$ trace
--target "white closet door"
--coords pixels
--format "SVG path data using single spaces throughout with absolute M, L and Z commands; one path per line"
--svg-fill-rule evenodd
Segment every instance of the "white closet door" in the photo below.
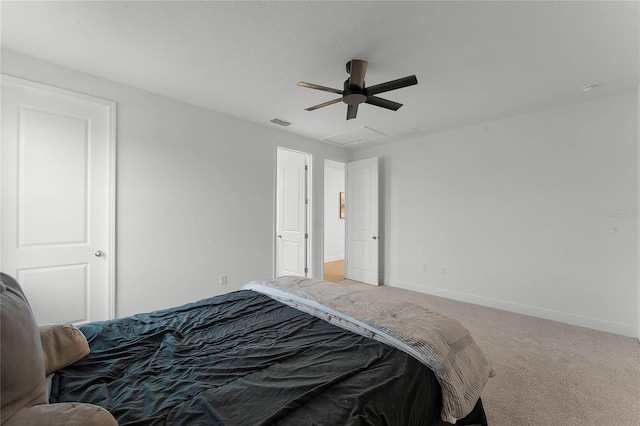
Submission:
M 114 146 L 113 124 L 115 103 L 2 75 L 2 111 L 1 174 L 2 182 L 0 239 L 2 251 L 0 265 L 3 271 L 16 277 L 23 287 L 38 322 L 67 322 L 76 323 L 107 319 L 114 316 L 113 295 L 113 275 L 115 255 L 113 241 L 113 195 L 112 174 Z

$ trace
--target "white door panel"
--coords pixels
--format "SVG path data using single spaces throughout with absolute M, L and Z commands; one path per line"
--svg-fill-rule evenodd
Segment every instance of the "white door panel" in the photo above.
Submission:
M 303 267 L 304 263 L 300 256 L 301 248 L 301 244 L 297 242 L 283 241 L 282 271 L 281 275 L 303 275 L 304 273 Z
M 379 245 L 378 222 L 378 158 L 372 158 L 348 163 L 346 177 L 347 181 L 346 190 L 346 278 L 374 285 L 379 285 L 378 254 Z
M 307 205 L 305 201 L 307 196 L 307 160 L 305 154 L 291 153 L 284 159 L 278 161 L 278 186 L 277 190 L 278 200 L 277 213 L 278 219 L 277 234 L 277 265 L 276 276 L 288 275 L 307 276 Z
M 57 322 L 68 323 L 77 323 L 87 321 L 89 314 L 88 288 L 89 264 L 80 264 L 78 265 L 70 265 L 25 269 L 18 270 L 17 279 L 22 285 L 38 323 L 41 324 Z M 60 300 L 64 300 L 64 303 L 56 303 Z
M 20 127 L 18 149 L 18 180 L 19 186 L 18 203 L 19 247 L 41 247 L 53 245 L 87 243 L 88 185 L 88 120 L 44 111 L 37 111 L 19 106 L 18 119 Z
M 2 75 L 2 132 L 1 155 L 2 199 L 0 235 L 1 247 L 0 266 L 4 272 L 15 276 L 22 285 L 38 322 L 83 322 L 107 319 L 114 316 L 113 274 L 115 254 L 114 249 L 112 168 L 114 159 L 113 126 L 115 103 Z

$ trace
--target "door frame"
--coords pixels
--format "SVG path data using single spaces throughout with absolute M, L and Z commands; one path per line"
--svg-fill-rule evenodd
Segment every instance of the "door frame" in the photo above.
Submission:
M 305 152 L 279 145 L 276 145 L 275 149 L 274 198 L 273 247 L 273 277 L 277 275 L 279 258 L 278 255 L 278 242 L 277 237 L 279 216 L 278 218 L 278 200 L 279 192 L 278 183 L 279 155 L 280 151 L 286 151 L 303 155 L 307 158 L 308 171 L 307 169 L 306 196 L 307 202 L 306 207 L 306 233 L 309 235 L 305 242 L 306 246 L 305 252 L 307 269 L 306 276 L 311 278 L 314 272 L 313 261 L 313 243 L 314 239 L 313 212 L 313 158 L 311 153 Z
M 326 192 L 327 190 L 325 186 L 326 181 L 327 161 L 343 164 L 344 167 L 343 172 L 343 183 L 346 191 L 346 168 L 349 161 L 345 159 L 337 159 L 325 157 L 323 163 L 323 206 L 322 211 L 323 217 L 322 224 L 322 243 L 321 264 L 323 267 L 320 274 L 320 279 L 324 279 L 324 266 L 326 255 L 326 245 L 327 241 L 326 234 L 326 219 L 324 201 L 326 197 Z M 345 221 L 345 236 L 342 242 L 344 253 L 345 270 L 344 270 L 346 278 L 346 264 L 347 260 L 346 245 L 346 218 Z M 333 200 L 332 204 L 338 200 Z
M 0 79 L 3 84 L 18 86 L 30 90 L 50 93 L 59 96 L 74 98 L 83 101 L 87 101 L 103 105 L 108 109 L 109 118 L 108 159 L 109 163 L 108 170 L 108 195 L 109 201 L 108 214 L 108 238 L 106 250 L 107 274 L 108 298 L 107 302 L 109 319 L 116 318 L 116 101 L 109 100 L 49 85 L 4 74 L 0 74 Z

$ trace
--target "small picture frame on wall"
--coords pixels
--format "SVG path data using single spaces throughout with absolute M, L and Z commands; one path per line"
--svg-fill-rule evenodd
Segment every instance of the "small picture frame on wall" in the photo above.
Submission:
M 339 217 L 340 219 L 344 219 L 345 217 L 345 192 L 340 192 L 339 195 Z

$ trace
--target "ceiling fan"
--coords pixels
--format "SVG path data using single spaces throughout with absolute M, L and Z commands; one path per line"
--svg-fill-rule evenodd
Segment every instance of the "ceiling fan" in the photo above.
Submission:
M 395 111 L 400 108 L 402 104 L 375 96 L 377 94 L 417 84 L 418 82 L 415 75 L 410 76 L 368 87 L 365 87 L 365 83 L 364 79 L 368 63 L 366 61 L 353 59 L 346 64 L 346 71 L 351 75 L 344 83 L 344 90 L 340 90 L 305 82 L 298 82 L 298 86 L 320 90 L 341 95 L 341 97 L 321 104 L 306 108 L 307 111 L 311 111 L 340 102 L 341 101 L 348 105 L 347 112 L 347 120 L 356 118 L 359 103 L 366 103 Z

